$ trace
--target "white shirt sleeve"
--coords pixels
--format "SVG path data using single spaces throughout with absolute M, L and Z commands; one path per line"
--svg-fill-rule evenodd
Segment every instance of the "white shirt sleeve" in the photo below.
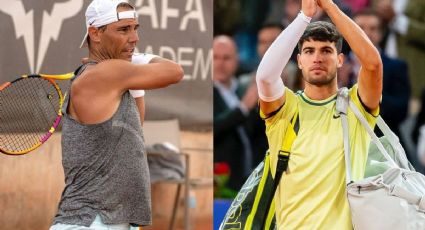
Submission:
M 258 67 L 256 76 L 257 86 L 260 99 L 267 102 L 273 101 L 283 96 L 285 88 L 281 77 L 281 73 L 291 57 L 293 51 L 311 19 L 303 13 L 301 11 L 291 24 L 281 33 L 267 50 Z

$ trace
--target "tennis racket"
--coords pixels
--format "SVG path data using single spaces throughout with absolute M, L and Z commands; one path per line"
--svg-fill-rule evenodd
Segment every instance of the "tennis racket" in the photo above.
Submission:
M 0 152 L 11 155 L 20 155 L 25 154 L 37 148 L 47 141 L 59 125 L 62 115 L 61 111 L 64 100 L 64 96 L 59 86 L 54 80 L 67 80 L 73 77 L 73 73 L 58 75 L 47 75 L 43 74 L 31 75 L 24 75 L 13 81 L 0 85 Z

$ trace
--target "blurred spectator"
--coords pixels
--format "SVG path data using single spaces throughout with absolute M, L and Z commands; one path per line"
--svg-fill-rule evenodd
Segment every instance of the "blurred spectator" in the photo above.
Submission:
M 420 128 L 424 125 L 425 125 L 425 87 L 422 91 L 421 96 L 421 105 L 419 113 L 417 115 L 414 127 L 412 131 L 412 141 L 413 141 L 415 145 L 416 145 L 420 144 L 418 142 L 420 132 Z M 425 164 L 424 165 L 425 167 Z
M 412 134 L 412 140 L 416 146 L 416 150 L 417 156 L 422 167 L 422 168 L 425 167 L 425 89 L 422 90 L 421 99 L 421 107 L 416 119 L 413 129 Z
M 213 4 L 214 4 L 213 8 L 214 12 L 214 35 L 220 34 L 224 34 L 233 35 L 237 29 L 241 26 L 242 17 L 240 12 L 241 10 L 241 5 L 240 1 L 218 0 L 214 0 Z
M 412 84 L 412 95 L 415 97 L 419 97 L 422 89 L 425 87 L 425 67 L 424 63 L 425 57 L 425 0 L 375 0 L 374 4 L 378 12 L 388 25 L 388 29 L 386 38 L 382 45 L 385 49 L 388 55 L 392 57 L 398 57 L 406 61 L 409 67 L 410 76 L 410 80 Z
M 221 35 L 214 38 L 213 43 L 213 86 L 214 94 L 213 108 L 214 118 L 214 163 L 225 162 L 229 164 L 230 168 L 230 174 L 228 186 L 232 189 L 239 190 L 245 180 L 252 170 L 252 151 L 249 139 L 245 125 L 251 110 L 256 106 L 258 99 L 257 90 L 255 85 L 247 87 L 238 83 L 235 77 L 235 73 L 238 66 L 238 57 L 236 44 L 232 38 L 228 36 Z
M 283 9 L 285 9 L 285 2 L 286 4 L 287 0 L 270 0 L 270 8 L 269 13 L 266 19 L 265 23 L 278 22 L 280 22 L 282 19 L 284 15 Z
M 265 21 L 270 9 L 270 0 L 237 0 L 241 2 L 241 15 L 242 23 L 238 31 L 233 36 L 237 44 L 239 52 L 240 63 L 238 73 L 244 73 L 249 72 L 255 69 L 255 67 L 259 61 L 256 54 L 256 43 L 257 33 Z
M 301 1 L 295 0 L 285 0 L 284 9 L 283 7 L 284 16 L 282 20 L 282 22 L 285 28 L 294 20 L 300 11 L 301 9 Z
M 382 22 L 377 12 L 371 9 L 365 9 L 360 11 L 353 16 L 353 20 L 360 26 L 375 46 L 377 46 L 380 51 L 381 57 L 383 64 L 383 85 L 382 100 L 380 108 L 380 113 L 393 132 L 400 137 L 400 131 L 399 126 L 406 118 L 408 114 L 408 107 L 410 95 L 410 87 L 407 64 L 401 60 L 389 57 L 378 47 L 383 35 L 382 30 Z M 354 55 L 350 53 L 342 70 L 344 72 L 339 75 L 340 80 L 339 85 L 349 87 L 358 81 L 353 77 L 358 75 L 360 65 Z
M 345 14 L 350 17 L 352 16 L 352 9 L 341 0 L 334 0 L 334 2 L 344 13 Z M 318 8 L 318 10 L 316 14 L 314 15 L 313 20 L 316 21 L 326 21 L 331 22 L 331 21 L 327 14 L 320 8 Z
M 419 130 L 419 142 L 417 148 L 417 156 L 422 167 L 424 167 L 425 165 L 425 125 L 422 125 Z
M 362 10 L 370 5 L 370 1 L 368 0 L 343 0 L 344 4 L 345 4 L 350 8 L 353 13 L 356 13 Z

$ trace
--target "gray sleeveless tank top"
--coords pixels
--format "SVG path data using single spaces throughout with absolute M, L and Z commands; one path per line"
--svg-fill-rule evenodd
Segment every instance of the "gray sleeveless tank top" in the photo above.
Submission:
M 69 116 L 67 112 L 69 97 L 65 101 L 63 108 L 62 153 L 62 160 L 65 176 L 65 186 L 53 224 L 59 223 L 89 226 L 94 220 L 96 215 L 99 215 L 105 224 L 129 223 L 135 226 L 151 225 L 151 205 L 149 173 L 138 109 L 128 90 L 122 97 L 119 107 L 113 116 L 108 120 L 99 124 L 85 125 L 78 122 Z M 81 70 L 77 73 L 75 79 L 83 72 L 86 66 L 82 66 Z

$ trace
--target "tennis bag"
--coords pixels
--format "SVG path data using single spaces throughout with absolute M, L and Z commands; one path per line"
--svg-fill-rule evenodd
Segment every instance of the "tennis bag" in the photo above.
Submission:
M 348 89 L 344 88 L 339 91 L 337 101 L 337 111 L 340 113 L 342 120 L 346 169 L 347 196 L 350 207 L 353 226 L 355 230 L 374 230 L 378 229 L 401 230 L 414 230 L 425 229 L 425 176 L 415 171 L 406 158 L 405 153 L 396 136 L 385 123 L 381 117 L 377 117 L 377 125 L 383 133 L 384 137 L 380 139 L 376 136 L 364 117 L 353 102 L 348 98 Z M 377 167 L 377 175 L 372 175 L 356 182 L 351 181 L 350 154 L 348 123 L 346 115 L 349 107 L 364 127 L 371 137 L 372 141 L 368 157 L 373 159 L 368 160 L 368 167 Z M 386 160 L 376 158 L 378 151 Z M 388 154 L 387 149 L 391 150 L 393 158 Z M 369 173 L 374 172 L 370 168 Z
M 221 230 L 249 230 L 253 229 L 257 230 L 264 229 L 268 230 L 276 228 L 274 194 L 284 171 L 286 171 L 289 159 L 290 151 L 292 144 L 296 137 L 299 128 L 298 111 L 291 120 L 286 131 L 282 146 L 278 154 L 278 160 L 276 168 L 276 174 L 274 178 L 271 173 L 270 166 L 270 154 L 268 150 L 264 159 L 253 171 L 244 184 L 231 204 L 219 228 Z

